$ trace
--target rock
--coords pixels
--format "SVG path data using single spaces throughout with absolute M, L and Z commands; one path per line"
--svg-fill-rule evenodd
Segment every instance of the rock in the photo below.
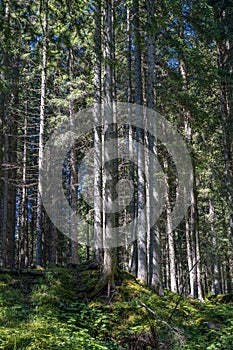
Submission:
M 222 327 L 221 324 L 217 323 L 214 322 L 210 320 L 211 321 L 207 321 L 203 322 L 203 325 L 205 325 L 210 329 L 220 329 Z

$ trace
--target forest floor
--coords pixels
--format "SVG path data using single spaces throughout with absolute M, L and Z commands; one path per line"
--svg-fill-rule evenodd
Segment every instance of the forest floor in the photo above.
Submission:
M 208 350 L 233 350 L 233 304 L 232 295 L 211 297 L 203 303 L 189 298 L 183 298 L 176 294 L 166 291 L 164 297 L 157 296 L 153 290 L 140 284 L 130 275 L 124 274 L 110 297 L 103 293 L 93 298 L 88 297 L 95 286 L 98 278 L 98 271 L 86 269 L 80 270 L 74 269 L 56 268 L 41 274 L 13 274 L 8 273 L 0 274 L 0 349 L 14 350 L 67 349 L 81 350 L 103 349 L 129 350 L 138 349 L 156 349 L 175 350 L 186 349 L 195 350 L 199 349 Z

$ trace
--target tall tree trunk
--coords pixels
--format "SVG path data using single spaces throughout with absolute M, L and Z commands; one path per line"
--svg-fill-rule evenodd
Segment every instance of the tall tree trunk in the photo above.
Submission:
M 195 249 L 194 220 L 194 202 L 192 205 L 185 218 L 186 223 L 185 228 L 187 254 L 188 270 L 189 275 L 190 293 L 190 297 L 195 297 L 196 273 Z M 192 136 L 191 133 L 191 127 L 190 123 L 191 117 L 190 113 L 183 108 L 182 109 L 182 114 L 184 126 L 185 134 L 185 139 L 190 146 Z M 182 88 L 185 92 L 187 89 L 187 80 L 184 60 L 180 59 L 179 64 L 179 70 L 182 80 Z M 183 38 L 183 28 L 181 28 L 181 35 Z M 190 195 L 193 197 L 193 194 Z
M 103 240 L 105 245 L 104 253 L 103 276 L 104 282 L 108 282 L 108 294 L 110 293 L 110 289 L 114 286 L 114 277 L 116 266 L 116 249 L 111 248 L 112 242 L 116 240 L 116 238 L 113 234 L 113 230 L 116 226 L 116 214 L 112 212 L 113 207 L 113 203 L 116 197 L 116 171 L 114 162 L 111 158 L 112 149 L 108 146 L 106 141 L 112 140 L 116 141 L 116 127 L 114 123 L 114 111 L 112 107 L 113 97 L 113 72 L 112 68 L 113 62 L 112 63 L 113 51 L 112 53 L 113 45 L 113 25 L 112 21 L 113 17 L 113 4 L 112 0 L 104 0 L 104 61 L 105 65 L 104 70 L 104 91 L 105 113 L 104 117 L 108 116 L 108 120 L 104 120 L 105 141 L 104 146 L 104 170 L 103 177 L 104 199 L 104 207 L 103 209 L 105 217 L 105 227 Z M 117 149 L 117 145 L 114 148 L 115 151 Z
M 19 238 L 19 255 L 20 267 L 24 268 L 28 263 L 28 256 L 26 256 L 27 248 L 27 242 L 28 238 L 27 235 L 28 233 L 26 228 L 27 224 L 27 210 L 26 203 L 27 205 L 26 194 L 27 190 L 26 187 L 26 183 L 27 161 L 27 109 L 27 105 L 25 111 L 26 112 L 25 116 L 24 125 L 24 140 L 23 147 L 22 176 L 22 190 L 21 209 L 21 213 L 19 213 L 20 217 Z
M 166 224 L 168 240 L 169 261 L 170 281 L 170 290 L 173 292 L 177 292 L 177 283 L 176 262 L 175 249 L 174 234 L 172 228 L 171 214 L 172 214 L 171 206 L 170 193 L 170 189 L 168 176 L 168 169 L 167 167 L 166 177 L 166 181 L 165 179 L 166 185 L 166 217 L 167 221 Z M 166 164 L 168 168 L 168 166 L 166 163 L 165 166 Z
M 197 203 L 198 203 L 197 195 L 196 182 L 195 165 L 194 168 L 194 184 L 193 191 L 191 191 L 191 208 L 193 208 L 193 214 L 192 212 L 194 225 L 195 240 L 196 266 L 197 286 L 197 290 L 198 298 L 200 301 L 204 301 L 204 297 L 203 290 L 201 272 L 201 256 L 200 245 L 199 224 L 199 215 Z
M 219 1 L 212 1 L 214 7 L 216 20 L 219 27 L 219 31 L 217 41 L 217 56 L 219 72 L 219 85 L 220 107 L 222 121 L 225 167 L 225 178 L 229 215 L 229 229 L 233 246 L 233 171 L 233 131 L 232 127 L 233 123 L 233 88 L 232 67 L 233 51 L 232 28 L 233 15 L 232 14 L 233 7 L 231 3 L 227 3 Z
M 94 53 L 95 57 L 94 70 L 94 134 L 94 253 L 96 261 L 100 264 L 101 260 L 101 248 L 103 243 L 102 230 L 102 210 L 103 208 L 102 197 L 102 144 L 101 146 L 102 138 L 102 127 L 100 127 L 102 123 L 101 116 L 101 110 L 100 106 L 101 100 L 101 92 L 102 88 L 101 78 L 102 64 L 101 43 L 102 39 L 101 32 L 101 1 L 97 0 L 95 6 L 95 10 L 94 19 L 95 23 L 94 40 Z
M 144 211 L 145 201 L 145 184 L 144 179 L 145 161 L 144 152 L 140 145 L 144 145 L 144 132 L 141 128 L 137 127 L 136 134 L 137 142 L 139 146 L 137 152 L 137 216 L 140 212 L 140 219 L 138 223 L 137 241 L 138 255 L 138 267 L 137 276 L 142 282 L 147 283 L 147 244 L 145 230 L 146 222 L 145 209 Z M 135 82 L 135 103 L 139 105 L 143 105 L 142 84 L 142 72 L 141 63 L 142 57 L 141 52 L 140 25 L 139 4 L 138 0 L 133 0 L 133 14 L 134 18 L 133 22 L 134 34 L 134 52 L 135 60 L 134 64 L 135 66 L 134 70 Z M 138 119 L 137 125 L 140 125 L 142 116 L 144 118 L 141 114 L 141 108 L 136 109 L 136 119 Z
M 7 116 L 8 112 L 7 103 L 9 103 L 5 92 L 1 91 L 2 102 L 1 109 L 2 115 L 2 140 L 1 149 L 3 150 L 1 153 L 2 160 L 1 164 L 2 172 L 1 183 L 2 181 L 1 196 L 1 231 L 2 235 L 1 240 L 2 241 L 1 248 L 1 255 L 2 265 L 6 267 L 7 247 L 7 213 L 8 191 L 8 186 L 9 182 L 8 177 L 8 171 L 5 164 L 9 164 L 8 156 L 9 150 L 9 144 L 7 130 Z M 9 24 L 10 14 L 9 1 L 5 1 L 5 11 L 3 24 L 4 24 L 3 30 L 4 36 L 4 41 L 9 40 L 10 35 Z M 3 64 L 5 71 L 1 70 L 1 75 L 2 81 L 6 80 L 8 76 L 9 72 L 9 59 L 7 49 L 3 53 Z
M 154 287 L 158 294 L 163 295 L 161 277 L 160 254 L 160 243 L 159 230 L 154 223 L 154 219 L 156 207 L 156 184 L 148 182 L 148 191 L 147 200 L 149 203 L 149 207 L 147 208 L 148 224 L 149 257 L 148 282 Z M 147 63 L 148 67 L 147 72 L 147 107 L 154 110 L 155 102 L 154 86 L 155 82 L 155 33 L 154 25 L 155 7 L 155 0 L 146 0 L 147 14 Z M 149 133 L 148 140 L 148 144 L 149 152 L 147 153 L 148 159 L 148 169 L 149 173 L 147 177 L 150 180 L 152 174 L 156 172 L 155 164 L 151 152 L 155 154 L 157 153 L 155 145 L 156 140 Z M 148 120 L 147 121 L 148 130 L 150 127 Z
M 140 25 L 140 19 L 139 4 L 138 0 L 134 0 L 133 3 L 133 18 L 134 39 L 134 48 L 135 66 L 134 70 L 135 86 L 135 103 L 141 105 L 142 105 L 143 101 L 142 88 L 142 66 L 141 68 L 142 63 L 141 46 Z
M 214 208 L 212 198 L 209 201 L 209 211 L 210 225 L 210 229 L 212 241 L 213 251 L 213 261 L 212 259 L 213 273 L 212 292 L 216 295 L 220 293 L 219 273 L 218 261 L 217 254 L 217 239 L 214 224 Z
M 188 266 L 189 282 L 189 296 L 192 298 L 196 297 L 195 296 L 195 291 L 196 275 L 194 265 L 195 260 L 194 257 L 194 248 L 195 246 L 193 238 L 193 231 L 191 227 L 190 218 L 191 215 L 190 212 L 186 215 L 185 220 L 185 235 L 186 239 L 187 259 Z
M 46 78 L 47 56 L 47 36 L 48 14 L 48 0 L 42 0 L 41 5 L 42 17 L 43 15 L 42 26 L 43 41 L 42 52 L 42 59 L 41 82 L 41 88 L 40 95 L 41 93 L 40 110 L 39 135 L 39 149 L 38 172 L 38 183 L 37 206 L 36 231 L 36 265 L 41 266 L 42 264 L 42 236 L 43 232 L 42 223 L 43 208 L 42 203 L 42 179 L 43 159 L 44 155 L 43 151 L 44 135 L 45 109 L 46 87 Z
M 127 6 L 126 10 L 127 22 L 127 36 L 128 40 L 127 45 L 127 68 L 128 72 L 127 81 L 127 103 L 131 104 L 133 100 L 132 83 L 132 37 L 131 12 L 131 8 Z M 131 238 L 132 236 L 132 243 L 129 250 L 129 257 L 128 270 L 135 275 L 137 274 L 137 253 L 136 228 L 134 223 L 132 226 Z M 129 122 L 128 129 L 128 151 L 130 156 L 133 156 L 133 132 L 132 123 L 129 117 L 128 124 Z M 134 217 L 136 209 L 136 198 L 134 192 L 134 197 L 130 204 L 130 220 L 135 223 Z M 133 162 L 130 162 L 129 176 L 131 181 L 135 184 L 135 173 L 134 166 Z M 131 116 L 132 111 L 130 104 L 129 107 L 128 115 Z
M 128 73 L 127 78 L 127 99 L 128 103 L 131 103 L 132 101 L 132 58 L 131 54 L 132 50 L 132 42 L 131 23 L 130 18 L 131 12 L 129 7 L 126 8 L 127 14 L 127 36 L 128 40 L 127 45 L 127 67 Z
M 77 212 L 77 171 L 76 169 L 77 161 L 75 145 L 73 145 L 71 149 L 70 158 L 70 205 L 73 212 Z M 75 124 L 74 117 L 75 119 L 74 111 L 73 94 L 72 96 L 73 86 L 73 77 L 74 61 L 73 52 L 72 48 L 69 48 L 69 70 L 70 86 L 69 109 L 69 115 L 71 131 L 74 129 L 74 122 Z M 71 264 L 76 265 L 78 261 L 78 228 L 73 226 L 71 223 L 70 232 L 70 236 L 71 242 L 70 240 L 71 254 Z
M 3 180 L 2 187 L 2 198 L 3 196 L 2 205 L 2 262 L 3 266 L 13 267 L 15 263 L 15 224 L 16 218 L 15 214 L 16 210 L 16 186 L 15 188 L 16 176 L 17 150 L 17 134 L 16 111 L 18 104 L 18 64 L 17 59 L 11 51 L 11 41 L 10 10 L 10 1 L 5 1 L 5 12 L 3 22 L 4 26 L 3 30 L 4 38 L 6 44 L 4 48 L 3 56 L 3 60 L 5 71 L 5 80 L 10 82 L 9 90 L 4 93 L 4 100 L 3 123 L 4 130 L 3 151 L 3 172 L 2 176 Z
M 193 180 L 193 188 L 190 194 L 191 199 L 190 214 L 190 231 L 189 228 L 189 223 L 186 224 L 186 237 L 187 253 L 191 255 L 187 257 L 188 261 L 189 269 L 189 275 L 191 295 L 194 293 L 195 295 L 194 284 L 194 279 L 196 276 L 197 294 L 199 299 L 202 300 L 204 299 L 201 278 L 201 263 L 200 248 L 199 233 L 198 212 L 197 203 L 196 182 L 195 167 L 194 165 Z M 190 111 L 184 108 L 182 108 L 183 119 L 185 132 L 185 137 L 188 144 L 190 145 L 192 140 L 191 117 Z M 187 91 L 187 80 L 185 63 L 181 58 L 179 64 L 179 69 L 182 80 L 182 87 L 184 91 Z M 195 251 L 193 252 L 190 244 L 195 243 Z M 191 260 L 193 265 L 190 269 Z M 189 222 L 188 216 L 186 219 Z

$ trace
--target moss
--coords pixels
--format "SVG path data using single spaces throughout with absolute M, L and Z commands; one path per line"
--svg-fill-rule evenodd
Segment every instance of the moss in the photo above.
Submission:
M 128 349 L 140 343 L 142 347 L 172 350 L 183 349 L 191 350 L 202 349 L 208 349 L 224 350 L 233 348 L 233 304 L 221 296 L 221 302 L 207 300 L 204 304 L 192 299 L 181 298 L 179 305 L 170 321 L 170 316 L 180 296 L 165 290 L 164 297 L 160 297 L 151 289 L 139 283 L 129 275 L 120 274 L 121 284 L 117 286 L 111 298 L 103 299 L 103 295 L 90 299 L 80 299 L 79 290 L 86 286 L 91 289 L 95 287 L 99 277 L 99 271 L 95 270 L 78 271 L 77 269 L 55 269 L 39 278 L 0 276 L 0 348 L 9 350 L 18 349 L 30 350 L 35 349 L 120 349 Z M 210 321 L 220 324 L 222 328 L 210 329 L 207 323 Z M 149 312 L 141 303 L 147 305 L 154 313 Z
M 93 270 L 86 270 L 88 271 L 83 271 L 80 275 L 80 279 L 81 283 L 83 286 L 86 293 L 92 292 L 95 288 L 99 280 L 99 275 L 97 271 Z

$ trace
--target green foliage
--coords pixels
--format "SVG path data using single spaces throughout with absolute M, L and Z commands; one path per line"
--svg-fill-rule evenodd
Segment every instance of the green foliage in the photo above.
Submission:
M 86 271 L 81 273 L 73 269 L 67 269 L 59 268 L 47 273 L 42 277 L 13 277 L 9 275 L 2 275 L 0 281 L 0 349 L 12 350 L 79 349 L 119 349 L 120 345 L 124 349 L 128 349 L 132 346 L 139 346 L 134 349 L 141 349 L 146 343 L 146 349 L 158 349 L 163 347 L 169 350 L 185 349 L 190 350 L 203 349 L 214 350 L 231 350 L 233 345 L 233 304 L 230 296 L 209 297 L 204 304 L 194 299 L 181 298 L 177 308 L 171 319 L 169 319 L 179 297 L 177 294 L 166 291 L 164 297 L 160 297 L 150 288 L 144 286 L 132 279 L 126 278 L 116 289 L 110 301 L 103 295 L 94 300 L 89 300 L 84 296 L 80 297 L 80 287 L 84 280 L 95 278 L 96 272 Z M 212 329 L 208 324 L 213 324 Z
M 99 312 L 85 304 L 78 301 L 74 290 L 75 286 L 74 279 L 69 270 L 60 269 L 56 270 L 56 274 L 50 273 L 39 279 L 35 285 L 30 293 L 24 292 L 31 282 L 26 279 L 14 279 L 8 275 L 1 277 L 0 290 L 0 349 L 34 350 L 45 349 L 101 349 L 105 350 L 110 349 L 117 349 L 112 341 L 110 347 L 108 340 L 102 341 L 100 337 L 96 337 L 92 336 L 90 330 L 92 327 L 91 320 L 95 319 L 94 329 L 98 327 L 102 333 L 105 327 L 104 322 L 101 326 Z

